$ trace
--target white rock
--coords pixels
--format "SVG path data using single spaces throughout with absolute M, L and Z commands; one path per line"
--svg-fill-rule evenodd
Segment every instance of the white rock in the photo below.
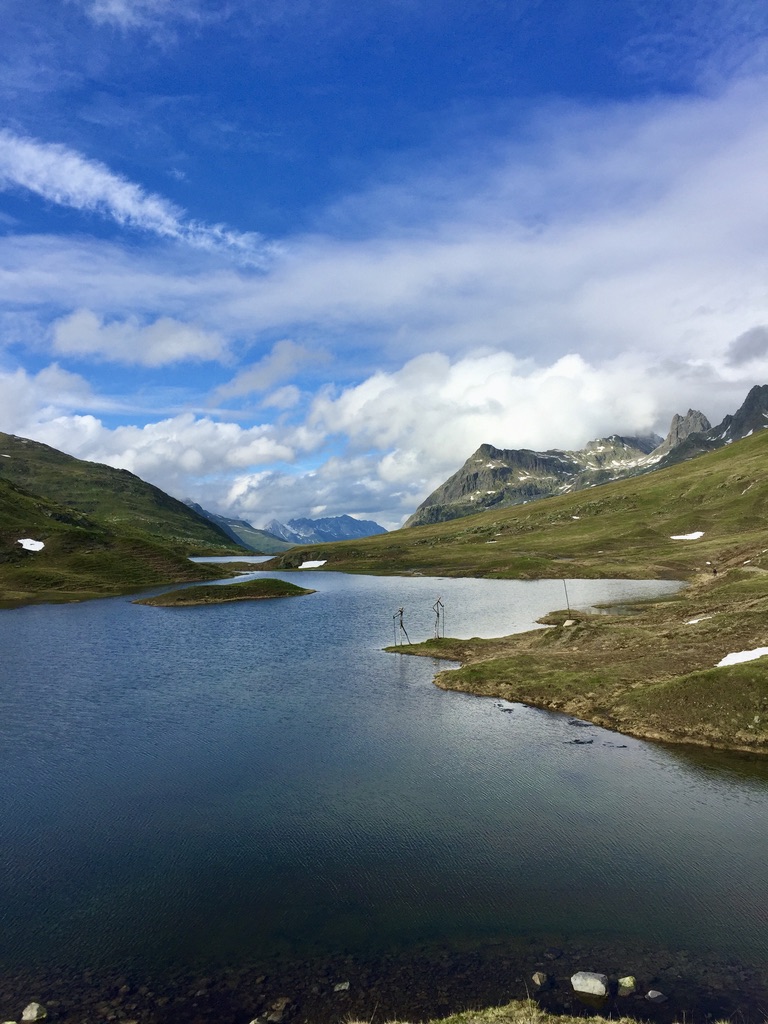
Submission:
M 618 980 L 618 996 L 627 996 L 634 993 L 636 991 L 637 985 L 636 980 L 634 976 L 626 976 Z
M 25 1008 L 21 1018 L 23 1022 L 31 1022 L 43 1020 L 47 1017 L 47 1011 L 42 1005 L 36 1002 L 32 1002 Z
M 344 981 L 335 984 L 333 989 L 335 993 L 336 992 L 348 991 L 350 988 L 350 981 Z
M 575 992 L 599 996 L 605 996 L 608 992 L 608 978 L 603 974 L 592 972 L 579 971 L 571 977 L 571 983 Z
M 667 997 L 661 992 L 654 989 L 650 989 L 646 995 L 646 999 L 654 1003 L 661 1003 L 666 1001 Z

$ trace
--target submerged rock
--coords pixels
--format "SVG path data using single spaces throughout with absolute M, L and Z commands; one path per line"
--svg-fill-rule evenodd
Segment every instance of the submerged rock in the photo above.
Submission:
M 637 983 L 634 976 L 626 976 L 618 980 L 618 987 L 617 994 L 620 996 L 627 996 L 633 994 L 637 989 Z
M 650 989 L 646 995 L 646 999 L 651 1002 L 656 1004 L 665 1002 L 667 998 L 663 993 L 654 989 Z
M 24 1010 L 21 1018 L 23 1022 L 31 1022 L 43 1020 L 47 1017 L 47 1010 L 40 1004 L 36 1002 L 31 1002 Z
M 543 988 L 548 985 L 549 979 L 547 974 L 541 971 L 536 971 L 532 976 L 532 980 L 535 985 L 539 988 Z
M 575 974 L 571 977 L 571 983 L 575 992 L 582 994 L 604 997 L 608 994 L 608 979 L 606 975 L 600 973 L 580 971 Z

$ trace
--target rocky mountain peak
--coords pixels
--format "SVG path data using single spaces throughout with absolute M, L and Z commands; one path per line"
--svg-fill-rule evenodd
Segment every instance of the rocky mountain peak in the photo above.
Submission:
M 711 424 L 705 415 L 699 411 L 690 408 L 684 417 L 676 413 L 673 417 L 667 437 L 656 450 L 655 454 L 662 456 L 684 442 L 693 433 L 704 433 L 711 429 Z

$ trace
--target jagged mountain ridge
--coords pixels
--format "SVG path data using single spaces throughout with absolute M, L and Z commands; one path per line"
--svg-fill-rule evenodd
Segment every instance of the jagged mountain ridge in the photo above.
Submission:
M 504 450 L 484 443 L 460 469 L 428 496 L 405 523 L 406 527 L 444 521 L 472 514 L 491 507 L 505 507 L 583 489 L 672 465 L 732 442 L 768 425 L 768 385 L 755 385 L 736 414 L 727 416 L 714 428 L 700 411 L 689 409 L 685 416 L 675 415 L 665 440 L 658 436 L 626 437 L 615 435 L 592 441 L 578 451 L 552 449 L 541 453 L 526 449 Z
M 386 529 L 373 521 L 359 520 L 345 514 L 340 516 L 314 519 L 304 518 L 292 518 L 285 525 L 274 519 L 265 525 L 265 531 L 291 544 L 317 543 L 356 539 L 386 533 Z

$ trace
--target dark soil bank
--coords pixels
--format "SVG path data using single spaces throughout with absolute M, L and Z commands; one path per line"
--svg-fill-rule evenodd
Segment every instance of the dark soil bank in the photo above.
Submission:
M 358 1019 L 423 1021 L 467 1009 L 495 1005 L 533 995 L 546 1010 L 580 1015 L 631 1016 L 664 1024 L 684 1020 L 690 1024 L 737 1016 L 741 1022 L 763 1022 L 768 1004 L 768 966 L 757 968 L 733 961 L 690 953 L 587 945 L 562 949 L 553 946 L 496 944 L 478 950 L 425 949 L 416 954 L 391 954 L 367 958 L 340 956 L 300 961 L 270 960 L 197 975 L 184 973 L 159 979 L 87 971 L 4 975 L 0 983 L 0 1020 L 17 1021 L 28 1002 L 37 1000 L 48 1009 L 48 1020 L 65 1024 L 103 1024 L 108 1021 L 145 1024 L 248 1024 L 259 1016 L 272 1022 L 326 1024 Z M 597 1010 L 582 1003 L 572 992 L 568 978 L 579 969 L 605 972 L 612 980 L 631 973 L 638 979 L 638 993 L 626 998 L 614 995 Z M 657 1006 L 643 998 L 650 987 L 661 991 L 669 998 Z M 539 991 L 531 980 L 536 970 L 546 973 L 551 981 Z

